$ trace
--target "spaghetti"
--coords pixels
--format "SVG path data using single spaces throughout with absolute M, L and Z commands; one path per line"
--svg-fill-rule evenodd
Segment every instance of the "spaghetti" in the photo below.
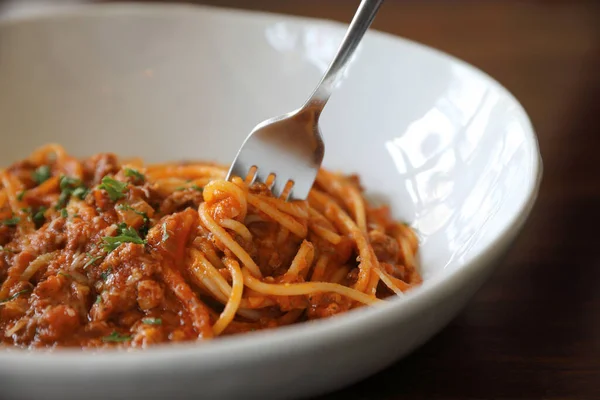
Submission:
M 390 296 L 399 295 L 422 282 L 414 262 L 419 240 L 408 226 L 392 221 L 387 207 L 371 208 L 364 200 L 358 179 L 321 170 L 307 201 L 288 202 L 273 196 L 266 184 L 251 184 L 239 178 L 225 181 L 226 167 L 205 163 L 175 163 L 145 166 L 140 160 L 120 161 L 114 154 L 98 154 L 80 161 L 57 145 L 48 145 L 0 172 L 0 344 L 27 348 L 61 346 L 89 348 L 109 346 L 144 347 L 164 342 L 189 341 L 270 328 L 336 315 L 354 308 L 377 303 Z

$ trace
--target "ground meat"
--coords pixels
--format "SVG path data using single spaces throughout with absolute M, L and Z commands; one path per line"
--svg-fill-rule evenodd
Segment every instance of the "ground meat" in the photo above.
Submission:
M 327 318 L 340 313 L 348 311 L 351 305 L 351 300 L 350 300 L 339 294 L 335 293 L 323 293 L 309 296 L 310 307 L 307 310 L 307 317 L 310 319 L 314 319 Z
M 381 264 L 380 262 L 380 267 L 384 269 L 387 273 L 399 279 L 406 281 L 408 278 L 406 268 L 402 265 L 394 265 L 382 262 Z
M 249 252 L 263 273 L 268 276 L 278 276 L 285 273 L 297 252 L 301 243 L 301 239 L 295 238 L 291 235 L 279 245 L 276 240 L 277 234 L 279 227 L 277 223 L 273 222 L 256 222 L 251 225 L 250 230 L 253 235 L 253 242 L 247 244 Z
M 161 214 L 169 214 L 180 211 L 186 208 L 191 207 L 196 210 L 203 201 L 203 193 L 194 189 L 187 189 L 185 190 L 177 191 L 163 200 L 159 207 Z
M 163 289 L 161 287 L 156 281 L 152 280 L 143 280 L 138 283 L 137 288 L 137 300 L 139 307 L 143 310 L 149 310 L 158 307 L 161 303 L 163 301 L 164 295 Z
M 36 314 L 43 314 L 47 308 L 59 305 L 66 305 L 83 319 L 86 313 L 89 294 L 89 288 L 74 281 L 70 277 L 63 275 L 52 275 L 36 286 L 34 290 L 33 302 L 32 304 Z
M 41 254 L 50 253 L 56 250 L 64 248 L 67 239 L 65 225 L 67 221 L 65 218 L 58 218 L 54 220 L 44 229 L 39 230 L 30 236 L 30 246 L 35 250 L 36 254 Z
M 258 182 L 258 183 L 253 184 L 250 188 L 249 192 L 256 195 L 261 195 L 269 197 L 273 197 L 272 193 L 264 183 L 262 183 Z
M 97 281 L 96 289 L 100 294 L 100 299 L 92 306 L 91 315 L 93 320 L 106 320 L 116 315 L 137 307 L 137 303 L 139 282 L 146 280 L 153 276 L 159 267 L 156 261 L 146 253 L 143 245 L 129 243 L 125 243 L 109 254 L 104 261 L 90 273 L 93 280 Z
M 66 249 L 71 251 L 76 252 L 83 249 L 86 244 L 90 241 L 91 237 L 97 233 L 97 232 L 94 226 L 84 222 L 81 218 L 74 218 L 66 227 L 66 235 L 67 240 Z
M 77 330 L 80 325 L 80 319 L 76 310 L 69 306 L 65 305 L 57 305 L 46 309 L 39 320 L 37 330 L 37 335 L 39 339 L 49 342 L 55 341 L 72 332 Z
M 374 230 L 369 232 L 369 239 L 375 253 L 375 254 L 379 261 L 393 264 L 397 263 L 400 253 L 400 249 L 397 241 L 393 238 L 380 231 Z
M 358 281 L 359 271 L 360 273 L 359 268 L 353 268 L 348 274 L 346 278 L 346 279 L 348 282 L 348 286 L 352 286 L 351 287 Z
M 140 347 L 147 347 L 150 345 L 157 344 L 165 341 L 165 335 L 164 330 L 159 327 L 145 325 L 141 324 L 136 334 L 133 339 L 133 345 Z

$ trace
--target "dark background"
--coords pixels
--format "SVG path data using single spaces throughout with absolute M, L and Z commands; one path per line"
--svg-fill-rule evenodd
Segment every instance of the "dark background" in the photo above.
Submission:
M 538 135 L 544 164 L 544 176 L 537 204 L 521 236 L 507 258 L 467 307 L 448 327 L 421 348 L 389 369 L 352 387 L 323 398 L 374 399 L 600 399 L 600 186 L 600 1 L 387 0 L 372 27 L 406 37 L 446 51 L 479 67 L 501 82 L 521 101 L 531 118 Z M 325 18 L 349 22 L 358 4 L 356 0 L 199 0 L 190 2 Z

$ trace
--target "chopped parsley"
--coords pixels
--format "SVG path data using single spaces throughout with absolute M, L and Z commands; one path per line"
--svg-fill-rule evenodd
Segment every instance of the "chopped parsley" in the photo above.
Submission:
M 10 253 L 14 253 L 14 250 L 9 249 L 3 246 L 0 246 L 0 251 Z
M 160 318 L 145 318 L 141 320 L 143 324 L 150 325 L 162 325 L 162 319 Z
M 58 203 L 56 207 L 58 209 L 63 208 L 68 202 L 71 196 L 74 196 L 80 199 L 84 199 L 87 194 L 89 190 L 83 184 L 79 179 L 66 176 L 61 176 L 60 181 L 60 185 L 61 193 L 59 197 Z
M 19 192 L 16 197 L 18 201 L 22 201 L 26 192 L 24 189 L 23 191 Z
M 145 175 L 134 169 L 129 168 L 125 168 L 124 172 L 126 177 L 130 177 L 134 178 L 134 180 L 141 182 L 145 182 L 146 178 Z
M 33 216 L 33 221 L 36 225 L 41 225 L 44 223 L 45 219 L 45 218 L 44 214 L 47 209 L 46 207 L 42 206 L 37 211 Z
M 49 166 L 47 165 L 43 165 L 39 167 L 33 172 L 32 173 L 32 179 L 39 185 L 46 181 L 47 180 L 51 177 L 51 171 Z
M 96 256 L 94 257 L 87 253 L 88 258 L 90 258 L 83 267 L 83 269 L 85 269 L 92 265 L 98 260 L 102 258 L 102 256 Z
M 72 276 L 70 274 L 62 272 L 61 270 L 59 273 L 58 271 L 58 275 L 60 275 L 70 279 L 72 279 Z
M 129 341 L 133 338 L 129 335 L 123 335 L 115 331 L 114 331 L 108 336 L 106 336 L 102 337 L 102 341 L 105 342 L 124 342 Z
M 190 187 L 193 189 L 202 193 L 204 189 L 204 188 L 199 186 L 195 184 L 194 184 Z
M 97 295 L 95 302 L 95 304 L 100 304 L 102 302 L 102 298 L 101 295 Z
M 112 273 L 112 268 L 108 268 L 106 271 L 102 272 L 100 276 L 103 281 L 106 281 L 111 273 Z
M 79 186 L 73 190 L 72 195 L 82 200 L 84 199 L 88 192 L 88 189 L 82 186 Z
M 103 189 L 107 192 L 109 196 L 112 201 L 116 201 L 126 196 L 124 194 L 127 188 L 127 183 L 118 181 L 111 177 L 105 176 L 102 180 L 100 185 L 98 187 L 99 189 Z
M 70 177 L 63 174 L 60 178 L 59 182 L 59 186 L 62 192 L 63 191 L 69 189 L 73 189 L 81 185 L 81 181 L 77 178 Z
M 30 290 L 29 289 L 25 289 L 20 291 L 5 299 L 1 300 L 0 299 L 0 304 L 4 304 L 13 300 L 20 296 L 21 295 L 30 292 Z
M 117 230 L 117 235 L 113 237 L 109 236 L 103 237 L 104 245 L 104 249 L 110 253 L 122 244 L 125 243 L 146 244 L 146 240 L 142 239 L 134 228 L 130 227 L 123 223 L 119 223 Z
M 18 217 L 12 217 L 12 218 L 1 221 L 2 225 L 12 227 L 16 226 L 20 221 L 20 218 Z
M 62 209 L 61 210 L 61 217 L 66 218 L 68 217 L 68 211 L 64 208 Z
M 167 241 L 170 237 L 169 233 L 168 232 L 166 222 L 162 225 L 163 230 L 162 241 L 163 243 Z

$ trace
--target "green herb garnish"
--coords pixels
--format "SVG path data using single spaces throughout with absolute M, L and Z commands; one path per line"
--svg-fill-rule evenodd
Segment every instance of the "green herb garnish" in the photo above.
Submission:
M 102 272 L 100 276 L 103 281 L 106 281 L 111 273 L 112 273 L 112 268 L 108 268 L 106 271 Z
M 73 196 L 78 198 L 82 200 L 84 199 L 89 191 L 88 189 L 83 186 L 78 186 L 80 187 L 75 188 L 72 193 Z
M 70 279 L 72 279 L 72 276 L 69 274 L 65 273 L 61 271 L 57 273 L 59 274 L 57 275 L 60 275 Z
M 16 226 L 20 221 L 20 218 L 18 217 L 12 217 L 12 218 L 1 221 L 2 225 L 12 227 Z
M 102 258 L 102 256 L 96 256 L 94 257 L 92 256 L 88 253 L 85 254 L 91 259 L 84 264 L 83 269 L 85 269 L 92 265 L 98 260 Z
M 39 185 L 47 180 L 51 177 L 51 171 L 49 166 L 47 165 L 43 165 L 39 167 L 33 172 L 32 173 L 32 179 Z
M 46 207 L 42 206 L 37 211 L 33 216 L 33 222 L 37 224 L 35 225 L 41 225 L 44 223 L 45 219 L 45 218 L 44 214 L 47 209 Z
M 14 253 L 14 251 L 5 247 L 0 245 L 0 251 L 10 253 Z
M 16 197 L 18 201 L 22 201 L 26 192 L 24 189 L 23 191 L 19 192 Z
M 61 210 L 61 217 L 66 218 L 68 218 L 68 211 L 64 208 L 62 209 Z
M 162 325 L 162 319 L 160 318 L 145 318 L 141 320 L 143 324 L 150 325 Z
M 97 295 L 95 302 L 95 304 L 98 304 L 102 302 L 102 298 L 101 295 Z
M 109 236 L 103 237 L 104 245 L 104 249 L 110 253 L 122 244 L 125 243 L 146 244 L 146 240 L 142 239 L 134 228 L 129 227 L 123 223 L 119 223 L 117 230 L 117 235 L 113 237 Z
M 15 299 L 21 295 L 27 293 L 31 291 L 29 289 L 25 289 L 20 291 L 5 299 L 1 300 L 0 301 L 0 305 L 11 301 Z
M 98 187 L 99 189 L 103 189 L 107 192 L 109 196 L 112 201 L 116 201 L 126 196 L 124 194 L 127 188 L 127 183 L 118 181 L 110 177 L 106 176 L 102 180 L 102 182 Z
M 124 342 L 129 341 L 133 338 L 129 335 L 123 335 L 115 331 L 114 331 L 108 336 L 102 337 L 102 341 L 105 342 Z
M 146 178 L 145 176 L 138 171 L 134 169 L 129 168 L 125 168 L 124 172 L 126 177 L 131 177 L 138 181 L 143 182 L 145 182 Z
M 66 190 L 71 189 L 71 190 L 81 185 L 81 181 L 77 178 L 70 177 L 68 176 L 62 175 L 60 178 L 59 182 L 59 186 L 62 192 Z
M 60 181 L 60 185 L 61 193 L 59 197 L 58 203 L 56 207 L 58 209 L 63 208 L 68 202 L 71 196 L 74 196 L 82 200 L 87 194 L 88 190 L 79 179 L 66 176 L 61 176 Z

